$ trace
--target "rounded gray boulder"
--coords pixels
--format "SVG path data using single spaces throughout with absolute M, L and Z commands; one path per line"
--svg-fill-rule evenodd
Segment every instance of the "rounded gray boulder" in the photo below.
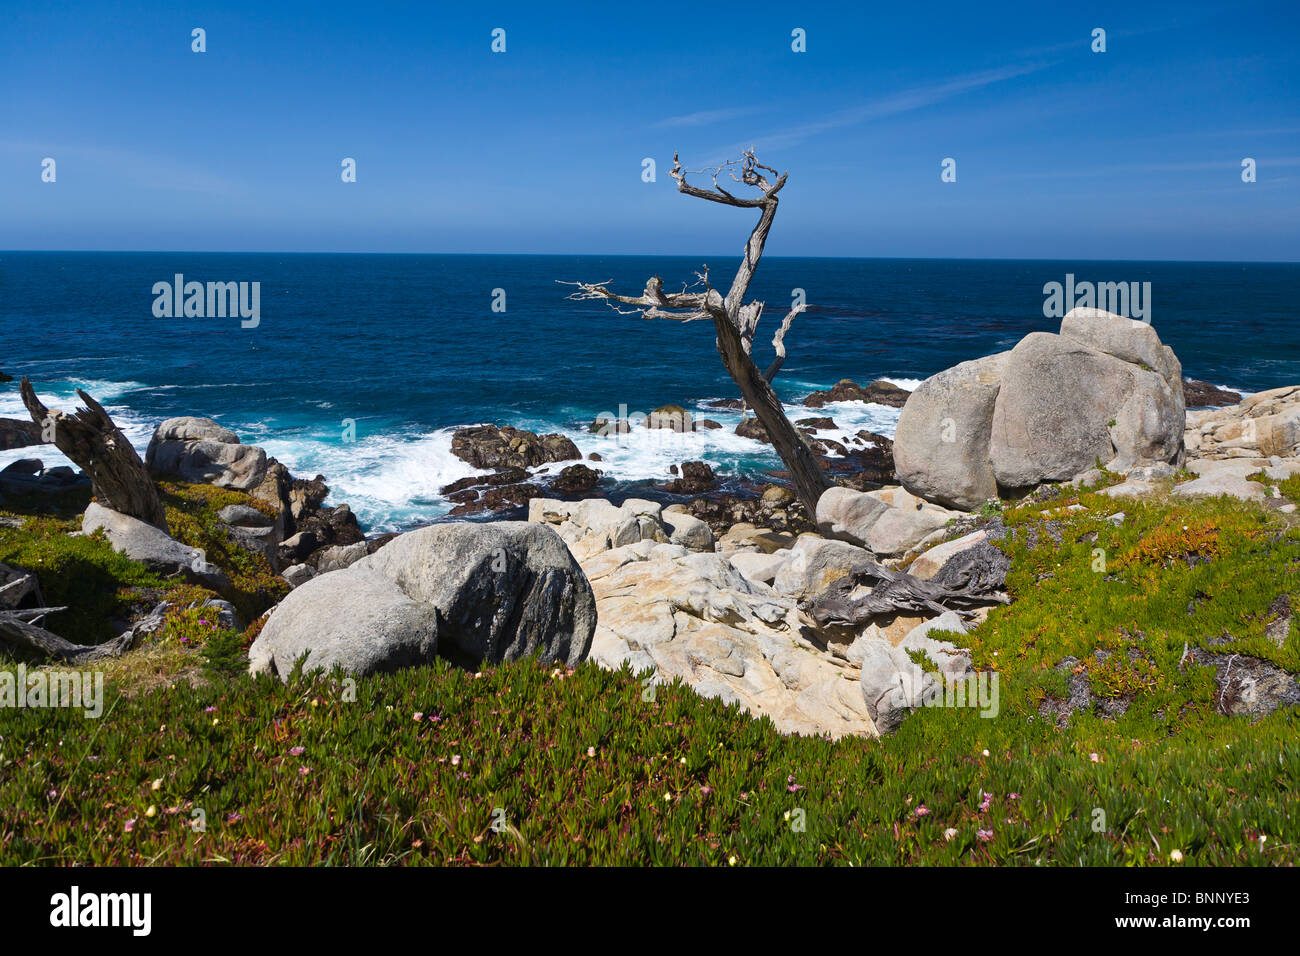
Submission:
M 398 536 L 379 550 L 344 569 L 320 574 L 297 587 L 276 607 L 250 650 L 250 670 L 286 675 L 296 659 L 306 653 L 308 669 L 340 667 L 357 674 L 430 663 L 436 654 L 473 667 L 537 655 L 541 661 L 574 666 L 588 655 L 596 622 L 595 598 L 586 577 L 558 535 L 549 527 L 528 522 L 454 523 L 434 525 Z

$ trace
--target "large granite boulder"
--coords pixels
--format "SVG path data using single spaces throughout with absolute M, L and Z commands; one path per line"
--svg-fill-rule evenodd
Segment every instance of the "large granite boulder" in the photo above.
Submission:
M 1182 435 L 1185 413 L 1180 362 L 1148 324 L 1095 309 L 1074 309 L 1063 319 L 1060 334 L 1031 332 L 1010 351 L 953 367 L 925 381 L 913 392 L 899 419 L 894 449 L 896 471 L 903 487 L 929 500 L 968 510 L 999 493 L 1010 494 L 1050 481 L 1067 481 L 1100 463 L 1120 473 L 1155 463 L 1180 464 L 1183 456 Z
M 438 612 L 435 606 L 410 598 L 391 578 L 373 569 L 350 568 L 306 580 L 292 591 L 274 610 L 249 650 L 250 671 L 287 677 L 299 658 L 304 658 L 303 671 L 330 670 L 337 665 L 352 674 L 361 675 L 432 663 L 438 650 Z
M 1162 344 L 1154 328 L 1148 323 L 1094 308 L 1073 308 L 1062 320 L 1060 335 L 1131 364 L 1135 364 L 1160 373 L 1163 378 L 1181 380 L 1181 366 L 1171 348 Z
M 268 459 L 261 447 L 242 444 L 234 433 L 208 418 L 179 417 L 166 420 L 158 426 L 147 449 L 145 462 L 150 472 L 156 476 L 178 478 L 186 482 L 206 483 L 242 491 L 250 491 L 261 485 L 267 474 Z
M 996 401 L 989 450 L 995 480 L 1000 488 L 1011 490 L 1033 487 L 1044 481 L 1066 481 L 1100 463 L 1120 462 L 1119 471 L 1145 461 L 1177 461 L 1181 452 L 1184 411 L 1180 375 L 1171 383 L 1159 372 L 1146 369 L 1062 335 L 1030 333 L 1010 352 L 1004 365 L 1002 383 Z
M 357 675 L 429 662 L 435 654 L 475 667 L 537 655 L 542 661 L 574 666 L 587 656 L 596 622 L 595 601 L 586 577 L 556 532 L 539 524 L 520 522 L 438 524 L 397 536 L 382 548 L 340 570 L 320 574 L 300 584 L 272 612 L 249 653 L 251 670 L 286 676 L 303 653 L 311 669 L 340 665 Z

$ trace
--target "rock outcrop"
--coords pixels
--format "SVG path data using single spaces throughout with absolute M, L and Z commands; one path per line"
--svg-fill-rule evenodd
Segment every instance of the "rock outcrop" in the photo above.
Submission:
M 953 597 L 956 610 L 1001 601 L 1008 559 L 982 539 L 952 549 L 933 585 L 881 567 L 875 554 L 859 544 L 806 532 L 798 536 L 742 524 L 733 525 L 714 546 L 690 538 L 704 526 L 681 525 L 688 516 L 678 505 L 661 512 L 656 504 L 633 499 L 618 507 L 600 500 L 577 502 L 534 500 L 530 507 L 532 520 L 553 525 L 578 558 L 593 587 L 599 617 L 590 657 L 602 666 L 652 672 L 654 681 L 680 678 L 699 694 L 738 704 L 755 716 L 768 715 L 783 732 L 837 736 L 877 734 L 877 717 L 886 730 L 897 725 L 923 687 L 894 701 L 887 693 L 868 694 L 863 687 L 895 686 L 901 673 L 921 672 L 906 654 L 908 650 L 930 653 L 945 674 L 965 676 L 970 656 L 927 635 L 934 626 L 961 631 L 965 627 L 938 602 Z M 815 612 L 824 593 L 857 579 L 880 578 L 880 594 L 910 595 L 917 600 L 883 601 L 883 615 L 822 627 Z M 876 514 L 915 512 L 918 499 L 895 487 L 869 499 Z M 873 589 L 854 585 L 844 593 L 854 598 Z M 967 562 L 980 546 L 994 553 Z M 995 581 L 978 578 L 981 569 L 993 569 Z M 826 494 L 860 496 L 850 489 L 834 489 Z M 912 642 L 900 651 L 895 645 L 914 631 Z
M 602 551 L 645 540 L 664 542 L 669 540 L 661 520 L 662 504 L 641 499 L 627 499 L 619 507 L 602 498 L 573 502 L 537 498 L 529 502 L 529 521 L 554 526 L 562 539 L 579 561 Z
M 1185 445 L 1188 453 L 1199 458 L 1224 459 L 1248 459 L 1291 458 L 1300 456 L 1300 386 L 1287 386 L 1253 394 L 1237 404 L 1226 407 L 1190 412 L 1186 417 Z
M 79 509 L 88 501 L 93 489 L 91 479 L 82 472 L 78 472 L 67 466 L 58 466 L 46 468 L 40 459 L 19 459 L 0 469 L 0 501 L 11 495 L 19 498 L 33 496 L 40 500 L 62 502 L 74 505 Z
M 713 489 L 717 483 L 712 467 L 703 461 L 687 461 L 682 463 L 679 477 L 667 483 L 664 489 L 674 494 L 697 495 Z
M 1242 402 L 1242 395 L 1236 392 L 1219 387 L 1207 382 L 1185 378 L 1183 384 L 1185 403 L 1188 409 L 1200 409 L 1230 405 Z
M 0 451 L 42 444 L 41 429 L 35 422 L 29 421 L 0 418 Z
M 795 602 L 743 577 L 723 555 L 693 552 L 679 546 L 644 540 L 596 554 L 584 565 L 595 592 L 599 619 L 590 657 L 611 670 L 627 664 L 658 682 L 680 677 L 699 695 L 737 704 L 756 716 L 769 716 L 781 732 L 815 735 L 874 735 L 875 731 L 860 691 L 857 670 L 828 654 L 803 636 Z
M 962 633 L 967 629 L 955 613 L 948 612 L 912 629 L 896 644 L 880 637 L 868 637 L 854 644 L 851 653 L 861 661 L 860 686 L 864 701 L 878 731 L 883 734 L 894 732 L 909 713 L 937 695 L 941 695 L 946 684 L 965 680 L 974 674 L 969 653 L 950 642 L 938 640 L 929 636 L 932 630 Z M 913 660 L 912 653 L 923 653 L 935 670 L 925 670 Z

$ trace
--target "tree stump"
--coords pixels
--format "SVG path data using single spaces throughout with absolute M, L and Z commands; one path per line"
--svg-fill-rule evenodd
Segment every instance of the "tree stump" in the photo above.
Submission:
M 48 409 L 37 397 L 28 378 L 23 376 L 20 388 L 22 400 L 33 420 L 42 430 L 42 438 L 54 445 L 91 477 L 94 495 L 105 507 L 146 522 L 162 530 L 167 531 L 164 505 L 143 461 L 103 408 L 90 395 L 79 389 L 77 394 L 85 406 L 70 414 Z

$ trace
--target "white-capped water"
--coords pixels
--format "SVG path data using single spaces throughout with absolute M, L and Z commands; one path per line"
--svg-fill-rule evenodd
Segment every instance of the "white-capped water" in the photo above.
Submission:
M 324 476 L 331 489 L 330 503 L 347 502 L 368 532 L 394 531 L 443 516 L 453 507 L 439 491 L 459 478 L 488 473 L 474 468 L 451 453 L 452 427 L 429 430 L 405 425 L 384 430 L 362 418 L 357 424 L 356 441 L 346 441 L 334 423 L 281 420 L 268 416 L 242 421 L 220 420 L 246 442 L 260 445 L 298 477 Z M 572 413 L 563 423 L 527 416 L 494 422 L 543 433 L 556 432 L 569 436 L 585 458 L 594 451 L 602 461 L 587 463 L 613 482 L 671 481 L 670 467 L 691 460 L 703 460 L 720 473 L 761 477 L 765 471 L 784 468 L 771 446 L 734 434 L 741 413 L 709 406 L 707 399 L 686 406 L 696 420 L 713 419 L 723 427 L 682 433 L 666 429 L 633 428 L 629 433 L 605 436 L 591 434 L 587 425 L 599 412 L 579 422 Z M 130 394 L 160 388 L 132 382 L 70 381 L 42 383 L 39 394 L 48 407 L 69 411 L 77 406 L 76 388 L 81 387 L 101 402 L 142 457 L 158 421 L 140 414 L 130 406 Z M 814 433 L 853 448 L 852 439 L 863 430 L 893 437 L 901 409 L 859 402 L 835 402 L 820 408 L 786 404 L 790 420 L 831 417 L 837 428 Z M 47 468 L 71 463 L 52 445 L 0 451 L 0 469 L 21 458 L 40 458 Z M 0 391 L 0 417 L 27 419 L 27 413 L 14 386 Z M 573 462 L 558 462 L 533 471 L 541 482 Z M 812 392 L 824 383 L 783 383 L 787 391 Z M 898 386 L 912 390 L 920 383 L 917 379 L 885 378 Z

